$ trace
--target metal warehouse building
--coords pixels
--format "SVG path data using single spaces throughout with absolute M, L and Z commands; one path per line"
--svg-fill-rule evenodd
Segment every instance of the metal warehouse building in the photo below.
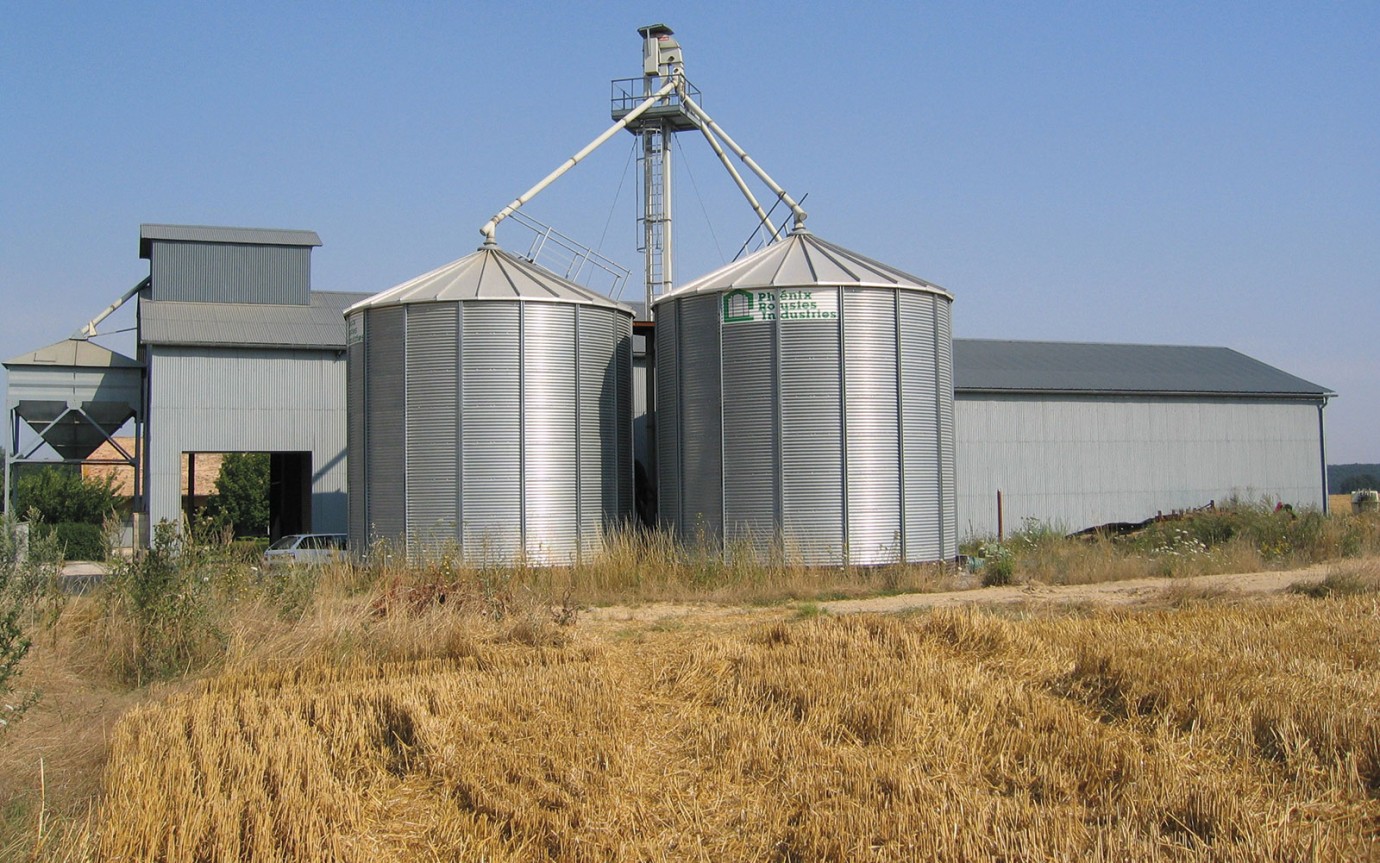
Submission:
M 1265 497 L 1298 505 L 1326 508 L 1324 407 L 1332 392 L 1227 348 L 973 340 L 954 340 L 954 361 L 960 534 L 997 534 L 997 491 L 1001 492 L 1007 528 L 1029 518 L 1071 530 L 1117 521 L 1141 521 L 1163 511 L 1199 507 L 1234 496 L 1251 500 Z
M 183 513 L 183 475 L 192 475 L 196 453 L 261 452 L 270 453 L 270 519 L 273 534 L 346 531 L 345 308 L 368 295 L 310 291 L 310 253 L 321 242 L 314 232 L 147 224 L 140 228 L 139 256 L 149 261 L 150 274 L 113 306 L 137 298 L 137 358 L 126 357 L 86 341 L 99 318 L 71 340 L 8 361 L 12 461 L 42 461 L 33 440 L 46 441 L 67 463 L 83 463 L 129 419 L 134 423 L 135 448 L 119 460 L 136 468 L 135 514 L 143 517 L 140 533 L 146 541 L 148 524 L 179 520 Z
M 136 450 L 119 461 L 140 466 L 136 508 L 150 523 L 181 518 L 183 502 L 181 476 L 196 452 L 271 452 L 272 533 L 346 532 L 346 308 L 370 295 L 310 290 L 310 253 L 321 242 L 313 232 L 145 224 L 140 231 L 139 254 L 150 262 L 150 275 L 125 296 L 138 298 L 138 356 L 127 358 L 78 337 L 8 360 L 12 462 L 42 459 L 21 443 L 21 426 L 33 429 L 67 462 L 83 462 L 128 419 L 136 425 Z M 1199 506 L 1233 496 L 1276 499 L 1300 506 L 1326 507 L 1323 409 L 1333 392 L 1226 348 L 970 340 L 953 340 L 957 536 L 997 532 L 997 493 L 1001 491 L 1005 526 L 1030 518 L 1073 530 L 1114 521 L 1140 521 L 1162 511 Z M 644 461 L 651 455 L 645 405 L 634 401 L 633 452 Z M 642 396 L 648 358 L 639 350 L 632 391 Z M 651 335 L 650 324 L 637 324 L 640 336 Z
M 315 232 L 144 225 L 140 229 L 140 256 L 150 261 L 150 278 L 138 304 L 139 352 L 146 369 L 145 492 L 150 523 L 179 518 L 181 507 L 181 463 L 188 452 L 270 452 L 273 491 L 270 503 L 275 535 L 303 531 L 344 532 L 346 521 L 344 309 L 361 295 L 310 291 L 310 252 L 321 243 Z

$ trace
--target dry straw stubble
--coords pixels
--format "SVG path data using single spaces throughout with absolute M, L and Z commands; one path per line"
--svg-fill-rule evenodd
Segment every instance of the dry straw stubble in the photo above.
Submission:
M 311 663 L 280 672 L 233 670 L 195 692 L 133 714 L 119 727 L 106 780 L 103 851 L 111 859 L 303 859 L 303 848 L 343 860 L 479 857 L 492 860 L 974 860 L 1273 860 L 1365 858 L 1375 849 L 1380 641 L 1371 597 L 1319 601 L 1300 597 L 1263 606 L 1200 604 L 1168 610 L 1003 617 L 980 611 L 948 611 L 910 618 L 829 618 L 602 641 L 586 636 L 558 646 L 476 641 L 462 656 L 376 664 Z

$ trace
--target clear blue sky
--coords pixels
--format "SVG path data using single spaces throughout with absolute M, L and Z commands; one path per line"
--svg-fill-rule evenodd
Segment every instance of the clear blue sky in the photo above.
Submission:
M 1331 463 L 1380 460 L 1380 3 L 759 4 L 523 3 L 9 3 L 0 31 L 0 356 L 9 357 L 65 337 L 148 272 L 136 249 L 140 222 L 312 229 L 324 239 L 313 260 L 316 289 L 376 292 L 473 251 L 481 223 L 608 125 L 609 79 L 640 75 L 638 26 L 663 21 L 674 28 L 706 109 L 808 208 L 815 233 L 943 285 L 954 292 L 956 336 L 1229 346 L 1340 393 L 1327 411 Z M 524 210 L 638 270 L 629 136 L 622 135 Z M 677 194 L 678 278 L 697 276 L 731 258 L 751 228 L 751 215 L 699 137 L 682 136 Z M 505 223 L 499 242 L 521 251 L 526 237 Z

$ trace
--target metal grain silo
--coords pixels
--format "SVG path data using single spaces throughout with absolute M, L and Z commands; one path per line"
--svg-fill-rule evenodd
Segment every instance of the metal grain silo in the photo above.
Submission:
M 787 555 L 814 564 L 945 560 L 956 556 L 952 355 L 950 320 L 951 294 L 939 287 L 799 230 L 754 254 L 670 292 L 656 301 L 656 422 L 660 519 L 679 535 L 692 541 L 701 536 L 733 548 L 745 540 L 762 551 L 779 541 Z
M 470 560 L 560 562 L 597 547 L 603 532 L 631 516 L 634 499 L 631 436 L 631 310 L 487 242 L 479 251 L 348 308 L 348 410 L 349 534 L 352 548 L 362 549 L 380 540 L 406 545 L 410 558 L 424 557 L 455 546 Z

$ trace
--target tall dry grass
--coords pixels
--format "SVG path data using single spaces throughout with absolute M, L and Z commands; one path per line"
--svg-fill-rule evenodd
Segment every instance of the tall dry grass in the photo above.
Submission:
M 981 611 L 948 611 L 910 618 L 823 619 L 687 633 L 645 633 L 637 641 L 580 637 L 556 645 L 473 638 L 448 655 L 405 661 L 343 663 L 322 657 L 290 667 L 243 667 L 215 676 L 197 690 L 130 713 L 115 732 L 99 824 L 100 855 L 108 859 L 831 860 L 1251 860 L 1362 859 L 1375 854 L 1380 791 L 1380 639 L 1373 596 L 1253 606 L 1207 604 L 1166 611 L 1004 617 Z
M 667 532 L 629 530 L 607 534 L 599 550 L 553 565 L 534 565 L 520 561 L 514 566 L 490 566 L 453 548 L 431 553 L 431 559 L 408 566 L 397 564 L 404 556 L 373 548 L 368 568 L 387 573 L 382 580 L 422 581 L 437 584 L 478 584 L 495 594 L 518 590 L 554 597 L 567 597 L 585 605 L 697 601 L 754 605 L 792 599 L 833 599 L 880 593 L 930 591 L 954 587 L 957 572 L 946 563 L 893 564 L 881 566 L 809 566 L 786 544 L 743 541 L 724 551 L 705 543 L 679 543 Z

